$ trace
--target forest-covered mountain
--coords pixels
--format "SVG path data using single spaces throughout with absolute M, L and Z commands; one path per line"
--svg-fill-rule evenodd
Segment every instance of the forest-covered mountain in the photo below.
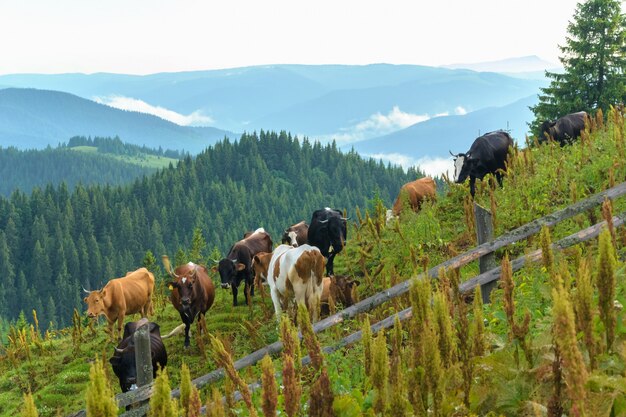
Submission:
M 152 174 L 160 167 L 166 167 L 169 163 L 174 163 L 183 156 L 179 151 L 152 149 L 123 143 L 120 138 L 103 138 L 71 137 L 67 144 L 62 144 L 55 148 L 49 147 L 42 150 L 20 150 L 14 147 L 4 148 L 0 146 L 0 195 L 7 197 L 16 190 L 29 194 L 34 187 L 44 188 L 49 185 L 57 186 L 63 182 L 72 190 L 79 182 L 83 185 L 98 184 L 118 185 L 128 183 L 141 176 Z
M 209 248 L 216 248 L 223 254 L 249 230 L 264 226 L 276 242 L 285 227 L 301 220 L 308 220 L 315 209 L 327 206 L 345 209 L 354 217 L 356 207 L 365 208 L 377 197 L 389 205 L 402 184 L 421 175 L 417 171 L 388 166 L 373 160 L 365 160 L 354 152 L 342 153 L 334 143 L 325 146 L 296 138 L 286 133 L 262 132 L 258 134 L 244 134 L 239 141 L 224 140 L 210 147 L 195 158 L 187 157 L 177 164 L 123 186 L 97 185 L 90 186 L 78 185 L 72 190 L 65 184 L 34 189 L 30 195 L 19 191 L 6 198 L 0 197 L 0 317 L 15 319 L 19 312 L 37 309 L 41 323 L 55 322 L 59 326 L 67 325 L 74 307 L 82 311 L 81 286 L 90 289 L 98 288 L 108 280 L 140 267 L 149 252 L 157 256 L 166 253 L 174 255 L 179 248 L 188 247 L 195 230 L 200 231 Z
M 63 92 L 46 90 L 9 88 L 0 90 L 0 144 L 5 147 L 12 146 L 23 149 L 37 148 L 42 149 L 49 145 L 54 146 L 75 135 L 112 137 L 118 136 L 128 143 L 156 148 L 183 150 L 196 153 L 226 136 L 232 138 L 239 137 L 231 132 L 209 127 L 181 126 L 149 114 L 121 110 Z

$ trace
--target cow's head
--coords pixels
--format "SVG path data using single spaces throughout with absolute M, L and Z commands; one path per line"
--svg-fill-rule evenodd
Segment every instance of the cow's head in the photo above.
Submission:
M 454 181 L 457 183 L 463 183 L 475 166 L 478 161 L 477 159 L 471 157 L 470 153 L 460 153 L 455 155 L 450 152 L 454 159 Z
M 297 238 L 297 232 L 296 232 L 292 230 L 286 229 L 283 234 L 281 242 L 284 244 L 290 245 L 294 247 L 298 247 Z
M 218 262 L 218 271 L 220 275 L 221 283 L 221 288 L 227 289 L 232 286 L 236 286 L 236 276 L 239 271 L 243 271 L 246 265 L 236 260 L 237 259 L 233 260 L 226 258 L 223 259 Z
M 195 296 L 194 285 L 197 279 L 198 268 L 204 268 L 192 263 L 180 266 L 174 271 L 171 266 L 169 259 L 165 254 L 162 257 L 165 268 L 167 272 L 172 279 L 168 284 L 168 288 L 172 289 L 176 288 L 178 292 L 183 310 L 188 310 L 195 301 Z
M 92 318 L 96 318 L 100 315 L 104 315 L 106 310 L 105 302 L 106 292 L 106 288 L 98 291 L 90 291 L 84 290 L 88 295 L 84 299 L 84 301 L 87 305 L 87 311 L 88 317 Z
M 331 279 L 330 291 L 332 299 L 336 302 L 340 302 L 345 307 L 351 306 L 358 301 L 357 286 L 361 283 L 357 280 L 351 280 L 347 277 L 342 275 L 332 276 Z
M 540 132 L 538 140 L 540 143 L 548 141 L 549 137 L 554 137 L 556 134 L 556 121 L 545 120 L 541 125 L 540 128 Z
M 252 262 L 251 267 L 254 274 L 254 281 L 256 286 L 259 287 L 262 283 L 262 282 L 267 280 L 269 264 L 273 253 L 264 252 L 260 252 L 254 256 Z

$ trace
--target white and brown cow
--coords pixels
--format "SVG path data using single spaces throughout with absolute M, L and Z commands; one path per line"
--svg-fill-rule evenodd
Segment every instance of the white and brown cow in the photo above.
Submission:
M 277 319 L 279 320 L 283 309 L 289 311 L 289 303 L 295 299 L 296 305 L 301 303 L 305 305 L 313 322 L 319 320 L 320 308 L 320 300 L 323 288 L 322 282 L 325 264 L 325 259 L 318 248 L 306 244 L 294 248 L 289 245 L 279 245 L 270 256 L 266 254 L 257 254 L 254 259 L 255 273 L 259 278 L 265 276 L 270 289 Z

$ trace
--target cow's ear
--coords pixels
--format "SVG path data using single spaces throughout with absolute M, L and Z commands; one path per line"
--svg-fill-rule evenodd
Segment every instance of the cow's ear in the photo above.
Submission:
M 103 297 L 106 296 L 106 290 L 104 289 L 100 291 L 100 295 Z
M 352 287 L 352 286 L 356 286 L 360 285 L 360 281 L 356 280 L 352 280 L 354 281 L 351 281 L 347 284 Z
M 178 283 L 174 281 L 172 281 L 168 283 L 168 288 L 171 290 L 173 290 L 173 288 L 178 288 Z
M 242 271 L 246 268 L 245 264 L 241 263 L 237 263 L 236 266 L 236 270 L 238 271 Z
M 86 296 L 83 300 L 86 304 L 87 302 L 87 298 Z
M 218 271 L 218 269 L 217 265 L 215 265 L 211 267 L 211 271 L 215 273 L 219 272 Z

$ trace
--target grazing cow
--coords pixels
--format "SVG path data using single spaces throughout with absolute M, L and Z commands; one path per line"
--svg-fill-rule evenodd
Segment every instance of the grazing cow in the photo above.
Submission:
M 109 360 L 115 374 L 118 378 L 122 392 L 126 392 L 137 388 L 137 383 L 134 334 L 137 329 L 149 321 L 144 318 L 137 322 L 127 322 L 124 328 L 123 338 L 116 347 L 113 355 Z M 155 323 L 149 322 L 150 338 L 150 344 L 152 360 L 153 376 L 155 378 L 159 366 L 162 368 L 167 365 L 167 353 L 162 340 L 170 336 L 176 329 L 169 335 L 161 337 L 159 325 Z
M 188 348 L 190 344 L 189 335 L 190 326 L 197 316 L 203 317 L 214 302 L 215 292 L 214 285 L 208 274 L 206 267 L 201 265 L 197 265 L 192 262 L 179 266 L 173 271 L 168 257 L 164 254 L 162 258 L 165 269 L 173 280 L 169 285 L 172 290 L 170 298 L 173 305 L 179 313 L 183 323 L 185 324 L 185 337 L 184 346 Z
M 217 268 L 220 275 L 222 288 L 231 288 L 233 296 L 233 305 L 237 307 L 237 299 L 238 287 L 243 280 L 245 282 L 244 291 L 246 305 L 250 302 L 248 292 L 252 297 L 254 294 L 254 289 L 251 265 L 252 259 L 258 252 L 271 252 L 273 243 L 270 237 L 263 228 L 259 228 L 249 236 L 235 243 L 231 248 L 226 258 L 219 261 Z
M 345 245 L 345 241 L 347 237 L 347 222 L 348 218 L 344 218 L 341 211 L 327 208 L 317 210 L 313 213 L 308 232 L 308 244 L 317 247 L 325 258 L 327 258 L 326 270 L 328 275 L 334 275 L 333 261 L 336 254 L 340 253 Z
M 311 316 L 312 321 L 316 321 L 319 317 L 320 299 L 322 294 L 323 284 L 322 284 L 325 260 L 318 248 L 305 244 L 295 248 L 289 245 L 283 245 L 278 246 L 271 255 L 267 253 L 257 254 L 254 259 L 256 275 L 267 279 L 277 319 L 279 320 L 283 309 L 288 310 L 291 299 L 295 299 L 296 305 L 301 303 L 305 305 Z
M 91 291 L 83 290 L 89 295 L 83 299 L 88 307 L 88 317 L 95 318 L 100 315 L 104 315 L 108 322 L 109 333 L 113 336 L 113 323 L 117 321 L 118 334 L 121 333 L 124 320 L 127 315 L 138 313 L 143 317 L 153 313 L 152 308 L 152 295 L 154 292 L 154 286 L 155 280 L 153 274 L 145 268 L 141 268 L 133 272 L 129 272 L 125 277 L 112 279 L 100 291 Z
M 467 153 L 451 154 L 454 158 L 455 174 L 455 183 L 463 183 L 466 178 L 470 177 L 470 192 L 473 198 L 475 194 L 475 179 L 481 179 L 489 173 L 495 174 L 500 185 L 502 185 L 502 171 L 506 170 L 506 162 L 509 148 L 514 146 L 513 140 L 507 132 L 501 131 L 494 131 L 486 134 L 477 138 L 473 143 Z
M 409 205 L 413 211 L 419 211 L 422 203 L 425 199 L 434 199 L 436 196 L 436 183 L 431 177 L 423 177 L 411 182 L 407 183 L 402 186 L 398 195 L 394 203 L 392 211 L 393 215 L 398 216 L 402 210 L 405 204 L 405 201 L 408 201 Z
M 540 134 L 538 139 L 540 143 L 547 141 L 550 138 L 560 143 L 561 146 L 571 143 L 579 136 L 581 131 L 585 129 L 585 121 L 588 115 L 585 111 L 580 111 L 580 112 L 569 114 L 560 118 L 555 121 L 544 121 L 540 127 Z
M 306 244 L 308 241 L 308 232 L 309 226 L 303 221 L 293 225 L 286 229 L 282 237 L 282 243 L 290 245 L 296 247 L 300 245 Z
M 321 297 L 321 315 L 329 315 L 331 299 L 334 304 L 340 303 L 344 308 L 351 306 L 358 301 L 357 286 L 361 283 L 357 280 L 351 280 L 347 277 L 342 275 L 337 275 L 333 277 L 323 277 L 323 289 Z

